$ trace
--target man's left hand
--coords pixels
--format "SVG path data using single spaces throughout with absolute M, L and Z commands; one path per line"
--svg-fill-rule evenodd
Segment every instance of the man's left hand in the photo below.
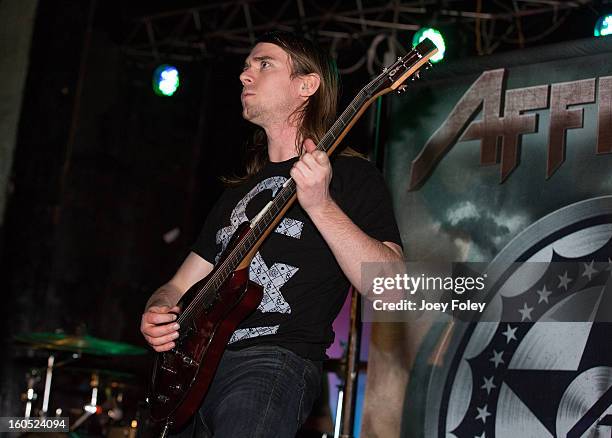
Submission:
M 298 201 L 304 210 L 310 215 L 314 209 L 325 208 L 332 200 L 329 190 L 329 186 L 332 176 L 332 168 L 327 154 L 321 150 L 317 150 L 314 142 L 307 138 L 304 143 L 304 147 L 306 151 L 294 165 L 289 173 L 296 183 Z

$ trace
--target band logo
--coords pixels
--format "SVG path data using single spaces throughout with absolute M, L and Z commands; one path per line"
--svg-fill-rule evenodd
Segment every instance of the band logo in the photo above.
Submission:
M 500 183 L 504 182 L 520 162 L 521 139 L 523 135 L 538 132 L 538 113 L 523 114 L 527 111 L 550 109 L 550 121 L 548 129 L 547 161 L 546 178 L 550 178 L 565 160 L 566 134 L 568 129 L 583 128 L 584 108 L 570 108 L 575 105 L 598 103 L 597 141 L 595 147 L 595 154 L 612 153 L 612 76 L 603 77 L 560 83 L 505 90 L 505 69 L 497 69 L 483 72 L 460 99 L 444 122 L 429 139 L 412 163 L 409 190 L 414 190 L 421 187 L 447 152 L 459 141 L 480 140 L 480 165 L 500 164 Z M 482 117 L 478 120 L 473 119 L 482 111 Z

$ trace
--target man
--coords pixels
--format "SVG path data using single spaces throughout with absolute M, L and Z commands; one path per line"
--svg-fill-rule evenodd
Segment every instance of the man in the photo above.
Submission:
M 258 309 L 242 323 L 232 336 L 198 416 L 196 426 L 208 437 L 293 437 L 307 416 L 320 388 L 321 365 L 326 349 L 334 339 L 331 325 L 345 300 L 348 282 L 360 286 L 361 264 L 368 261 L 398 261 L 402 259 L 401 244 L 387 192 L 381 176 L 371 163 L 359 157 L 339 156 L 332 165 L 325 153 L 317 150 L 315 145 L 334 121 L 338 88 L 332 61 L 309 41 L 288 33 L 276 32 L 264 36 L 247 57 L 241 74 L 243 117 L 258 126 L 245 177 L 234 180 L 212 210 L 192 251 L 172 279 L 153 294 L 142 317 L 141 330 L 149 344 L 158 352 L 172 349 L 178 336 L 174 313 L 181 310 L 174 306 L 189 287 L 208 274 L 233 233 L 242 222 L 254 217 L 290 176 L 296 181 L 298 202 L 286 214 L 283 220 L 260 248 L 250 265 L 250 279 L 264 287 L 264 297 Z

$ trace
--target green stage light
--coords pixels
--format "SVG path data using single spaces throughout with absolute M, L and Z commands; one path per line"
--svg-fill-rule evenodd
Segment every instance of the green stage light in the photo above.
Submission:
M 446 48 L 444 39 L 441 33 L 437 30 L 433 28 L 420 28 L 415 34 L 412 41 L 413 47 L 417 45 L 426 38 L 430 39 L 434 43 L 438 49 L 438 53 L 437 53 L 429 60 L 434 63 L 441 61 L 444 57 Z
M 155 93 L 160 96 L 172 96 L 178 88 L 180 83 L 179 74 L 178 70 L 173 66 L 164 64 L 156 68 L 153 75 L 153 89 Z
M 598 37 L 601 36 L 606 36 L 612 34 L 612 13 L 604 16 L 600 17 L 596 23 L 594 30 L 594 36 Z

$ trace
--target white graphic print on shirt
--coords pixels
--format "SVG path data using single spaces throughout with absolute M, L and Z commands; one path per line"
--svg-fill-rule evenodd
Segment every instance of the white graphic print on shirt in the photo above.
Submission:
M 275 263 L 269 268 L 258 251 L 250 264 L 249 271 L 250 279 L 261 286 L 264 292 L 263 298 L 258 308 L 262 312 L 291 313 L 291 307 L 284 298 L 280 289 L 300 268 L 282 263 Z M 268 178 L 262 181 L 252 189 L 237 203 L 230 216 L 230 225 L 219 230 L 216 235 L 216 242 L 221 245 L 221 250 L 214 261 L 218 261 L 220 254 L 224 251 L 232 236 L 240 224 L 248 220 L 246 209 L 250 201 L 263 191 L 272 190 L 273 197 L 286 180 L 285 177 L 278 176 Z M 278 331 L 279 325 L 260 327 L 236 330 L 230 339 L 229 343 L 258 336 L 273 334 Z M 299 239 L 303 228 L 303 222 L 294 219 L 284 218 L 275 230 L 276 233 Z

